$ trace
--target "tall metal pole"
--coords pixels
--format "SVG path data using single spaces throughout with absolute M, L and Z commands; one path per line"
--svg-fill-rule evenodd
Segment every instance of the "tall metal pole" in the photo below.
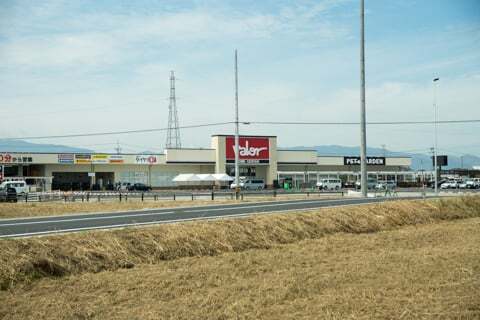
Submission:
M 360 154 L 361 166 L 361 193 L 363 197 L 367 197 L 368 186 L 367 183 L 367 174 L 366 151 L 366 117 L 365 94 L 365 49 L 364 45 L 365 41 L 364 36 L 364 0 L 361 0 L 360 5 L 360 25 L 361 29 L 360 42 L 360 57 L 361 73 L 360 77 L 361 87 L 360 93 L 361 103 L 360 122 L 361 122 L 360 128 L 361 142 Z
M 240 187 L 239 184 L 239 124 L 238 101 L 238 69 L 237 54 L 237 50 L 235 50 L 235 185 L 236 197 L 238 200 L 239 196 Z
M 437 92 L 436 82 L 439 81 L 439 78 L 434 78 L 433 81 L 434 91 L 433 95 L 434 117 L 435 117 L 434 122 L 434 131 L 435 129 L 434 138 L 434 181 L 435 185 L 434 189 L 436 196 L 438 193 L 438 164 L 437 162 L 438 154 L 438 109 L 436 99 L 436 90 Z

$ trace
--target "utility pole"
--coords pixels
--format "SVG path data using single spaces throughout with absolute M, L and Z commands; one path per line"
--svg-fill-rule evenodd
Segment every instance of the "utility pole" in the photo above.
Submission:
M 181 148 L 180 134 L 179 127 L 178 115 L 176 103 L 175 86 L 175 78 L 174 71 L 171 71 L 170 82 L 170 89 L 169 110 L 168 127 L 166 143 L 166 148 Z
M 117 144 L 115 150 L 117 154 L 120 154 L 121 153 L 121 149 L 120 145 L 119 140 L 117 140 Z
M 438 108 L 436 100 L 436 94 L 437 88 L 436 84 L 439 80 L 439 78 L 438 77 L 433 79 L 433 83 L 434 89 L 433 95 L 434 117 L 435 117 L 434 122 L 434 132 L 435 130 L 434 137 L 434 181 L 435 185 L 434 190 L 435 190 L 435 194 L 438 195 L 438 166 L 437 162 L 438 154 L 438 137 L 437 139 L 438 131 Z
M 360 80 L 361 84 L 360 93 L 361 104 L 360 121 L 361 122 L 360 127 L 361 145 L 360 149 L 361 171 L 361 193 L 363 197 L 367 197 L 368 186 L 367 183 L 367 173 L 366 150 L 366 123 L 365 80 L 365 42 L 364 35 L 365 31 L 364 20 L 364 0 L 360 0 L 360 5 L 360 63 L 361 69 Z
M 237 51 L 235 48 L 235 62 L 234 66 L 235 76 L 235 188 L 236 198 L 238 201 L 240 192 L 239 177 L 239 123 L 238 100 L 238 64 Z

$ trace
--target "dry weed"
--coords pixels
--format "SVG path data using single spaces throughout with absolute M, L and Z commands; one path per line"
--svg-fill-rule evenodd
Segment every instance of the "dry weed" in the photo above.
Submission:
M 415 225 L 447 220 L 476 217 L 480 217 L 480 197 L 467 197 L 444 200 L 410 201 L 398 201 L 353 207 L 319 209 L 318 211 L 298 214 L 280 214 L 239 219 L 166 225 L 145 228 L 127 229 L 111 231 L 95 231 L 34 238 L 0 240 L 0 287 L 5 290 L 20 282 L 27 283 L 34 279 L 46 277 L 60 277 L 68 275 L 133 267 L 139 264 L 155 264 L 161 261 L 193 256 L 212 256 L 227 252 L 238 252 L 250 249 L 268 249 L 280 244 L 287 244 L 306 239 L 317 239 L 329 234 L 338 233 L 369 233 L 390 230 L 407 225 Z
M 239 252 L 230 252 L 214 257 L 190 257 L 153 264 L 141 264 L 132 269 L 90 273 L 56 279 L 44 278 L 31 285 L 21 286 L 0 293 L 0 319 L 210 319 L 214 320 L 235 319 L 448 319 L 480 319 L 480 249 L 480 218 L 465 220 L 407 227 L 392 231 L 362 234 L 339 233 L 317 239 L 311 239 L 284 245 L 275 245 L 269 250 L 250 250 Z M 397 205 L 406 208 L 401 203 L 387 208 L 394 213 Z M 154 236 L 150 235 L 144 242 L 155 242 Z M 370 230 L 362 224 L 358 230 Z M 198 228 L 198 232 L 211 231 Z M 231 246 L 222 244 L 223 250 Z

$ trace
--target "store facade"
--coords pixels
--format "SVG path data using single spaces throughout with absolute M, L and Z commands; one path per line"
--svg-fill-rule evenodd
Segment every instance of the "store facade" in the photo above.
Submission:
M 0 152 L 0 164 L 3 168 L 3 179 L 25 178 L 29 184 L 34 184 L 43 190 L 85 190 L 95 186 L 101 189 L 108 189 L 119 183 L 143 183 L 156 188 L 171 188 L 176 186 L 172 178 L 183 173 L 225 173 L 235 176 L 235 144 L 233 135 L 213 135 L 211 139 L 211 148 L 192 148 L 168 149 L 162 154 L 60 153 L 20 153 Z M 262 179 L 269 188 L 275 186 L 286 180 L 291 181 L 297 186 L 311 184 L 324 177 L 336 176 L 346 181 L 356 180 L 359 170 L 359 158 L 352 156 L 318 156 L 315 150 L 291 150 L 277 149 L 277 136 L 241 136 L 239 143 L 240 177 Z M 368 173 L 386 179 L 408 179 L 411 159 L 407 157 L 368 157 Z

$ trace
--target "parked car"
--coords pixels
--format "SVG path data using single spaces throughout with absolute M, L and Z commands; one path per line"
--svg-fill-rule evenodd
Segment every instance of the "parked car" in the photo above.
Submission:
M 5 181 L 0 184 L 0 188 L 3 189 L 14 188 L 17 194 L 23 194 L 28 193 L 29 188 L 25 181 L 17 180 L 19 181 Z
M 321 190 L 337 190 L 341 189 L 342 185 L 342 181 L 339 179 L 322 179 L 316 183 L 317 188 Z
M 129 186 L 128 189 L 130 191 L 140 191 L 147 192 L 152 190 L 152 188 L 151 187 L 146 185 L 142 183 L 134 183 L 134 184 Z
M 355 181 L 346 181 L 343 185 L 344 188 L 355 188 Z
M 0 202 L 17 202 L 17 193 L 15 188 L 11 187 L 6 187 L 8 188 L 0 188 Z
M 444 183 L 448 181 L 447 179 L 442 179 L 437 181 L 437 187 L 440 188 L 440 186 Z M 435 182 L 436 181 L 432 180 L 428 182 L 428 186 L 433 189 L 435 188 Z
M 459 188 L 464 189 L 476 189 L 480 187 L 480 184 L 475 181 L 470 179 L 471 180 L 466 180 L 463 182 L 459 184 Z
M 396 182 L 392 180 L 387 180 L 389 181 L 380 181 L 376 184 L 375 189 L 380 190 L 391 190 L 396 188 L 397 186 Z
M 443 189 L 458 189 L 461 182 L 456 180 L 448 180 L 440 185 L 440 188 Z
M 369 189 L 373 189 L 375 188 L 377 184 L 377 180 L 374 178 L 368 178 L 367 181 L 367 188 Z M 361 189 L 361 182 L 359 179 L 355 184 L 356 189 Z
M 265 184 L 263 179 L 247 179 L 243 184 L 243 188 L 247 190 L 261 190 L 265 188 Z M 242 183 L 240 183 L 241 188 L 242 187 Z
M 130 183 L 122 182 L 117 182 L 115 185 L 115 189 L 118 191 L 128 191 L 131 185 Z
M 230 188 L 232 189 L 236 189 L 237 186 L 235 182 L 234 182 L 230 184 Z M 244 187 L 244 182 L 239 182 L 239 187 L 242 188 Z

